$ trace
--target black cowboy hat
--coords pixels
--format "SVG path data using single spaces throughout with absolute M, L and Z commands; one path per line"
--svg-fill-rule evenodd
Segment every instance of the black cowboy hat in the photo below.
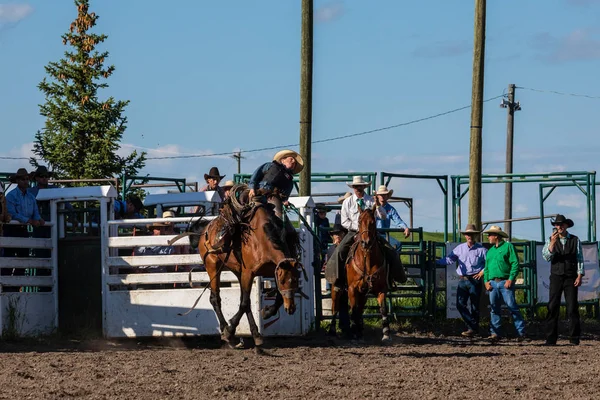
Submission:
M 36 170 L 31 172 L 31 177 L 33 180 L 36 176 L 39 177 L 51 177 L 55 174 L 52 172 L 48 171 L 47 167 L 42 165 L 43 166 L 39 166 Z
M 345 233 L 347 232 L 346 228 L 344 228 L 341 224 L 337 223 L 333 225 L 333 226 L 329 232 L 330 235 L 336 234 Z
M 315 211 L 320 212 L 328 212 L 331 210 L 322 203 L 317 203 L 315 206 Z
M 138 212 L 144 208 L 143 203 L 138 196 L 131 196 L 126 199 L 134 206 L 134 207 L 137 212 Z
M 555 219 L 551 219 L 551 225 L 556 225 L 564 223 L 568 225 L 566 226 L 569 228 L 574 226 L 574 222 L 570 219 L 567 219 L 564 215 L 558 214 L 557 214 Z
M 12 183 L 16 183 L 18 178 L 30 178 L 30 175 L 25 168 L 19 168 L 16 173 L 16 174 L 9 176 L 9 181 Z
M 216 180 L 221 180 L 227 175 L 223 175 L 221 176 L 219 171 L 217 167 L 212 167 L 209 172 L 208 174 L 204 174 L 204 179 L 206 180 L 209 178 L 218 179 Z

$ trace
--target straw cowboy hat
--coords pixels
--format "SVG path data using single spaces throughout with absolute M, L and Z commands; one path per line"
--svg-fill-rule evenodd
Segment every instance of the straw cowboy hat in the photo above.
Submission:
M 304 166 L 304 161 L 302 157 L 296 152 L 292 150 L 289 150 L 285 149 L 287 150 L 282 150 L 278 152 L 274 155 L 273 160 L 279 162 L 284 158 L 291 157 L 289 156 L 294 157 L 295 161 L 296 161 L 296 165 L 293 171 L 294 174 L 297 174 L 303 170 Z
M 568 229 L 569 228 L 574 226 L 574 222 L 570 219 L 567 219 L 564 215 L 558 214 L 557 214 L 555 219 L 551 219 L 551 225 L 558 225 L 563 223 L 567 224 Z
M 508 234 L 502 230 L 499 226 L 493 225 L 486 231 L 483 232 L 486 234 L 493 234 L 506 238 L 508 237 Z
M 208 174 L 204 174 L 204 179 L 206 180 L 209 178 L 215 179 L 220 181 L 221 180 L 227 175 L 223 175 L 221 176 L 218 168 L 216 167 L 212 167 L 209 172 Z
M 155 223 L 148 225 L 148 229 L 152 229 L 156 227 L 164 227 L 171 226 L 173 222 L 155 222 Z M 167 210 L 162 213 L 162 218 L 174 218 L 175 216 L 175 212 L 170 210 Z
M 465 230 L 461 231 L 462 234 L 477 234 L 481 233 L 481 231 L 477 229 L 475 225 L 473 224 L 467 224 Z
M 352 188 L 356 186 L 359 186 L 366 187 L 370 185 L 370 183 L 369 181 L 365 181 L 363 177 L 361 176 L 354 176 L 352 182 L 346 184 Z
M 352 193 L 348 192 L 341 196 L 337 199 L 337 203 L 341 204 L 342 202 L 343 204 L 344 200 L 352 196 Z
M 221 186 L 221 188 L 225 189 L 229 189 L 233 187 L 236 184 L 231 180 L 227 180 L 224 185 Z
M 9 176 L 9 181 L 12 183 L 16 183 L 17 181 L 17 179 L 26 178 L 30 179 L 30 175 L 25 168 L 19 168 L 16 173 L 16 174 Z
M 377 195 L 387 195 L 392 196 L 393 192 L 393 189 L 389 191 L 386 185 L 380 185 L 376 192 L 374 193 Z
M 31 179 L 33 179 L 36 177 L 51 177 L 55 174 L 54 173 L 49 171 L 48 170 L 46 166 L 39 166 L 36 170 L 31 172 Z

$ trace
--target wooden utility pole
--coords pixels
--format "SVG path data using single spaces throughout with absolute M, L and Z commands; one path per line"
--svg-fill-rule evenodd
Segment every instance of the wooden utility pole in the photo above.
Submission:
M 514 120 L 515 104 L 514 100 L 515 96 L 515 84 L 509 84 L 508 89 L 507 122 L 507 136 L 506 159 L 506 174 L 513 174 L 513 150 L 514 128 Z M 512 221 L 508 221 L 512 219 L 512 182 L 510 182 L 505 184 L 504 218 L 506 222 L 504 223 L 505 231 L 508 235 L 509 241 L 512 237 Z M 502 106 L 505 106 L 504 101 Z
M 474 42 L 473 61 L 472 90 L 471 120 L 470 133 L 469 185 L 469 202 L 468 209 L 469 211 L 468 222 L 481 228 L 481 181 L 482 159 L 482 130 L 483 108 L 484 76 L 485 40 L 486 6 L 486 0 L 475 0 Z
M 311 196 L 311 156 L 312 126 L 312 91 L 313 69 L 313 0 L 302 0 L 302 22 L 301 57 L 300 120 L 300 155 L 303 157 L 305 164 L 304 168 L 300 175 L 299 196 Z
M 237 162 L 237 174 L 240 174 L 241 172 L 241 159 L 246 157 L 242 157 L 241 155 L 241 151 L 237 151 L 239 152 L 235 152 L 232 156 Z

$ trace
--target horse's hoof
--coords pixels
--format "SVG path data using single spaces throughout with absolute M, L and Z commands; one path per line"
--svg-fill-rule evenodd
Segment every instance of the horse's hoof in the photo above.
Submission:
M 236 349 L 244 349 L 245 347 L 243 342 L 240 342 L 232 348 Z
M 257 348 L 263 345 L 264 342 L 262 337 L 255 337 L 254 339 L 255 347 L 257 347 Z
M 275 314 L 272 309 L 271 307 L 266 307 L 261 310 L 261 315 L 263 319 L 268 319 L 274 316 Z
M 382 340 L 382 344 L 390 344 L 392 341 L 391 337 L 388 335 L 383 335 Z
M 264 355 L 266 354 L 262 347 L 258 346 L 257 345 L 254 349 L 256 355 Z

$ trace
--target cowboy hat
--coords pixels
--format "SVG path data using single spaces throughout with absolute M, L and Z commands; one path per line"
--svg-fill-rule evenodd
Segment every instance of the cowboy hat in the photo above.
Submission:
M 568 229 L 569 228 L 574 226 L 574 222 L 570 219 L 567 219 L 564 215 L 558 214 L 557 214 L 555 218 L 556 219 L 551 219 L 551 225 L 558 225 L 563 223 L 567 224 Z
M 337 203 L 341 204 L 342 202 L 343 204 L 344 200 L 352 196 L 352 193 L 348 192 L 341 196 L 337 199 Z
M 335 223 L 331 229 L 330 228 L 329 234 L 332 235 L 336 234 L 345 233 L 347 232 L 346 228 L 344 228 L 341 224 L 337 223 Z
M 365 181 L 363 177 L 361 176 L 354 176 L 352 182 L 346 184 L 350 187 L 359 186 L 366 187 L 370 185 L 370 183 L 369 181 Z
M 19 168 L 16 173 L 16 174 L 9 176 L 9 181 L 12 183 L 16 183 L 17 179 L 21 178 L 25 178 L 29 179 L 30 177 L 30 175 L 25 168 Z
M 467 224 L 465 230 L 461 231 L 462 234 L 479 234 L 481 231 L 477 229 L 475 225 L 473 224 Z
M 205 172 L 204 177 L 204 179 L 207 180 L 208 178 L 212 178 L 220 181 L 221 180 L 227 175 L 223 175 L 221 176 L 218 168 L 216 167 L 212 167 L 207 175 Z
M 393 189 L 389 191 L 386 185 L 380 185 L 376 192 L 374 193 L 377 195 L 386 195 L 392 196 L 393 192 Z
M 52 172 L 48 171 L 47 167 L 42 165 L 43 166 L 39 166 L 36 170 L 31 172 L 31 179 L 33 179 L 36 177 L 51 177 L 55 174 Z
M 499 226 L 493 225 L 486 231 L 484 231 L 484 234 L 492 234 L 500 236 L 504 238 L 508 238 L 508 234 L 502 230 Z
M 304 166 L 304 161 L 302 157 L 296 152 L 292 150 L 281 150 L 274 155 L 273 160 L 279 162 L 284 158 L 291 157 L 289 156 L 294 157 L 296 163 L 295 167 L 293 171 L 294 174 L 297 174 L 303 170 Z
M 315 206 L 315 211 L 320 212 L 328 212 L 331 210 L 322 203 L 317 203 Z
M 229 189 L 233 187 L 236 184 L 231 180 L 227 180 L 224 185 L 221 186 L 221 188 L 225 189 Z
M 164 221 L 166 222 L 156 222 L 148 225 L 148 229 L 151 229 L 155 227 L 164 227 L 171 226 L 173 222 L 168 222 Z M 170 210 L 167 210 L 162 213 L 162 218 L 174 218 L 175 216 L 175 212 Z

